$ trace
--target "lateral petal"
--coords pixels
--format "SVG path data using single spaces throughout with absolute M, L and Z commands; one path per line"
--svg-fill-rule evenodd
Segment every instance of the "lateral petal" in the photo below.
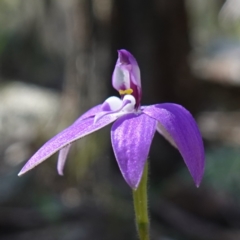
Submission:
M 177 104 L 166 103 L 164 104 L 158 104 L 146 107 L 143 110 L 144 113 L 153 118 L 156 119 L 165 130 L 168 135 L 164 134 L 164 131 L 158 131 L 162 134 L 174 145 L 176 145 L 183 158 L 186 165 L 187 165 L 188 169 L 194 180 L 197 187 L 199 186 L 203 176 L 205 163 L 204 148 L 202 138 L 200 132 L 196 123 L 194 119 L 190 113 L 186 109 L 181 106 Z
M 64 168 L 68 153 L 69 153 L 71 146 L 71 144 L 68 145 L 59 150 L 59 153 L 57 167 L 59 175 L 63 175 L 63 168 Z M 98 104 L 100 105 L 94 106 L 94 107 L 90 109 L 78 118 L 73 124 L 78 123 L 87 118 L 95 116 L 97 113 L 101 111 L 102 104 Z
M 136 189 L 141 179 L 145 163 L 147 159 L 153 137 L 156 130 L 156 126 L 157 122 L 155 119 L 151 118 L 144 114 L 136 114 L 132 113 L 121 117 L 113 125 L 111 131 L 111 139 L 114 152 L 115 156 L 121 172 L 126 182 L 134 189 Z
M 33 168 L 67 145 L 77 140 L 98 130 L 102 128 L 116 120 L 117 117 L 113 115 L 108 115 L 100 119 L 97 123 L 93 124 L 94 118 L 87 118 L 79 122 L 76 122 L 58 134 L 43 145 L 30 159 L 24 166 L 18 175 L 20 176 L 21 175 Z
M 63 171 L 67 158 L 67 156 L 71 147 L 71 144 L 70 144 L 66 146 L 61 149 L 60 149 L 58 157 L 57 166 L 58 173 L 59 175 L 63 175 Z

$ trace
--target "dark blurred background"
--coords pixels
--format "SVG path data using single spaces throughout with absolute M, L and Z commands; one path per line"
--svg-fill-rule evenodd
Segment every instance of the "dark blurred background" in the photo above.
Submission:
M 202 184 L 199 189 L 195 187 L 179 153 L 159 135 L 155 136 L 149 159 L 150 164 L 149 183 L 149 205 L 152 240 L 240 240 L 240 0 L 53 0 L 0 0 L 0 240 L 93 240 L 137 240 L 134 219 L 131 190 L 123 180 L 113 155 L 109 134 L 110 127 L 77 142 L 71 151 L 65 170 L 64 177 L 57 176 L 56 167 L 56 155 L 19 179 L 17 174 L 28 158 L 48 139 L 71 123 L 87 109 L 102 102 L 110 95 L 118 95 L 111 85 L 111 76 L 117 57 L 117 49 L 125 48 L 134 54 L 141 68 L 143 91 L 143 105 L 165 102 L 177 102 L 190 110 L 197 120 L 204 138 L 206 150 L 206 170 Z

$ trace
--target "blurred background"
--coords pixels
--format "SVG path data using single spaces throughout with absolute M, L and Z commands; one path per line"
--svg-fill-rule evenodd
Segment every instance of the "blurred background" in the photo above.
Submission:
M 150 155 L 149 192 L 149 205 L 152 240 L 240 240 L 240 0 L 130 0 L 0 0 L 0 239 L 7 240 L 93 240 L 137 240 L 134 219 L 131 190 L 123 180 L 114 157 L 110 142 L 109 127 L 79 141 L 74 145 L 68 158 L 64 177 L 58 176 L 56 169 L 57 154 L 19 179 L 17 174 L 26 161 L 44 142 L 71 123 L 87 109 L 102 102 L 110 95 L 119 95 L 111 86 L 111 76 L 117 57 L 117 49 L 125 48 L 134 54 L 141 68 L 143 91 L 142 105 L 164 102 L 176 102 L 189 109 L 197 120 L 204 138 L 206 150 L 206 170 L 201 187 L 196 189 L 179 153 L 159 135 L 155 136 Z

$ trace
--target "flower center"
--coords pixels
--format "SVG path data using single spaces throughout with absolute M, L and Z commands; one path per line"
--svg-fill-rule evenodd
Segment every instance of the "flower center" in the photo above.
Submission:
M 134 96 L 128 94 L 124 96 L 122 101 L 123 103 L 122 102 L 122 107 L 121 111 L 127 113 L 127 112 L 129 113 L 135 111 L 135 107 L 136 101 L 134 97 Z
M 133 93 L 133 89 L 129 88 L 130 89 L 123 90 L 119 90 L 119 94 L 122 95 L 129 95 Z
M 94 123 L 95 123 L 104 116 L 110 114 L 115 114 L 119 117 L 129 113 L 132 113 L 136 111 L 135 108 L 136 101 L 133 95 L 125 94 L 127 95 L 124 95 L 123 99 L 118 98 L 114 96 L 110 97 L 107 99 L 105 101 L 102 105 L 101 109 L 103 110 L 99 112 L 95 115 L 94 119 Z

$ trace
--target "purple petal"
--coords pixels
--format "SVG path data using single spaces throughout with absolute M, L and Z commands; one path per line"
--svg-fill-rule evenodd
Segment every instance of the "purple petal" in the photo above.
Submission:
M 133 55 L 131 53 L 124 49 L 120 49 L 122 50 L 118 50 L 119 57 L 119 61 L 123 64 L 126 64 L 131 65 L 131 71 L 133 75 L 134 78 L 132 80 L 136 86 L 140 87 L 141 89 L 141 81 L 140 70 L 137 62 Z
M 204 153 L 204 148 L 202 138 L 200 132 L 196 123 L 194 119 L 190 113 L 186 109 L 179 105 L 175 104 L 166 103 L 164 104 L 158 104 L 147 107 L 143 109 L 143 112 L 149 116 L 157 120 L 164 128 L 168 134 L 170 142 L 174 141 L 171 143 L 176 145 L 184 160 L 198 188 L 203 177 L 205 160 Z M 164 132 L 159 131 L 164 135 Z M 168 139 L 166 135 L 164 136 Z
M 63 171 L 67 157 L 68 154 L 71 146 L 71 144 L 68 145 L 62 148 L 59 152 L 58 160 L 57 164 L 57 168 L 59 175 L 63 175 Z
M 61 132 L 57 135 L 51 139 L 40 148 L 25 165 L 20 172 L 19 175 L 21 175 L 33 168 L 67 145 L 81 138 L 102 128 L 114 121 L 115 121 L 117 117 L 113 115 L 107 115 L 98 121 L 97 123 L 93 124 L 94 118 L 88 118 L 78 122 L 76 122 L 72 125 L 66 129 Z
M 136 106 L 137 108 L 140 104 L 141 99 L 142 95 L 141 82 L 140 70 L 138 64 L 136 60 L 131 53 L 126 50 L 122 49 L 118 51 L 118 59 L 116 63 L 112 78 L 112 84 L 113 86 L 117 91 L 130 89 L 133 91 L 132 94 L 135 97 L 136 101 Z
M 116 121 L 113 125 L 111 131 L 111 136 L 112 144 L 115 155 L 117 161 L 122 174 L 126 182 L 134 189 L 136 189 L 141 179 L 145 163 L 147 159 L 150 147 L 156 128 L 157 121 L 151 118 L 144 114 L 127 114 Z
M 159 122 L 158 121 L 157 127 L 157 131 L 164 137 L 165 137 L 166 140 L 173 146 L 178 149 L 177 145 L 176 144 L 171 136 L 166 130 L 163 125 Z
M 95 116 L 97 113 L 101 111 L 102 104 L 98 104 L 100 105 L 97 105 L 90 109 L 78 118 L 74 123 L 74 124 L 79 122 L 87 118 Z
M 62 148 L 59 152 L 58 163 L 57 167 L 59 175 L 63 175 L 63 170 L 67 157 L 69 150 L 70 152 L 71 144 L 70 144 L 65 147 Z M 73 124 L 74 124 L 78 123 L 87 118 L 95 116 L 97 113 L 101 111 L 102 104 L 100 104 L 90 109 L 78 118 Z

